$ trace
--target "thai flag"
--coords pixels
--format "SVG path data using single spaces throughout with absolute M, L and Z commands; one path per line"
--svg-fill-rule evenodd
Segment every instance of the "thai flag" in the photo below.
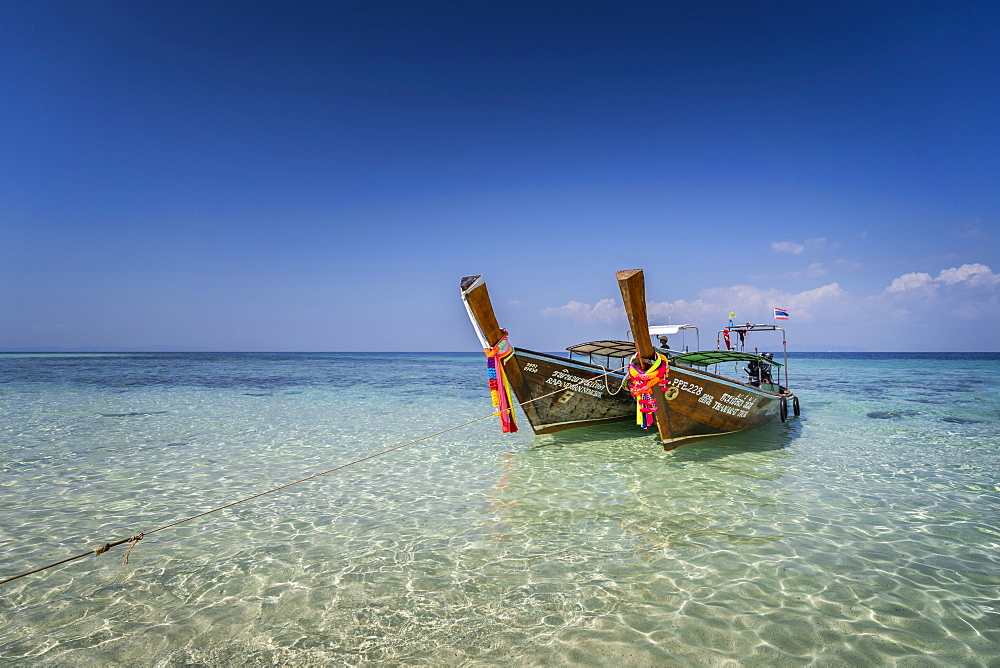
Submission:
M 780 319 L 783 320 L 789 320 L 789 315 L 787 310 L 775 307 L 772 308 L 774 313 L 773 318 L 776 320 Z

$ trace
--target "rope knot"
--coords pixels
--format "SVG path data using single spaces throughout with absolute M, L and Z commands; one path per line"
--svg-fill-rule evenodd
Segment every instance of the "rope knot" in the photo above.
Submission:
M 130 545 L 126 551 L 123 556 L 123 564 L 129 564 L 129 554 L 139 541 L 143 540 L 144 534 L 140 533 L 133 536 L 129 539 Z

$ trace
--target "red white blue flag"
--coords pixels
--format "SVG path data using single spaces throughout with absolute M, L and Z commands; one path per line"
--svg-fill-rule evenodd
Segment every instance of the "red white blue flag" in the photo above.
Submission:
M 783 320 L 789 320 L 789 315 L 787 310 L 775 307 L 772 308 L 774 313 L 773 318 L 776 320 L 780 319 Z

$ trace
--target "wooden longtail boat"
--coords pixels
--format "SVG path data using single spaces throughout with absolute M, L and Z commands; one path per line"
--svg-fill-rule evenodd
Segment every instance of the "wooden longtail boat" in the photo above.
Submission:
M 578 427 L 638 419 L 636 401 L 630 393 L 628 366 L 632 361 L 639 371 L 648 370 L 660 355 L 670 360 L 665 392 L 659 385 L 652 388 L 656 426 L 664 449 L 669 450 L 692 440 L 747 430 L 778 419 L 785 421 L 791 408 L 794 415 L 799 415 L 799 399 L 787 389 L 787 355 L 783 330 L 775 325 L 747 324 L 720 330 L 738 334 L 739 350 L 699 350 L 692 352 L 653 346 L 651 335 L 695 329 L 692 325 L 648 327 L 646 312 L 644 278 L 641 270 L 627 270 L 617 275 L 634 341 L 604 340 L 570 346 L 568 358 L 513 346 L 511 353 L 495 362 L 502 365 L 507 382 L 536 434 L 545 434 Z M 507 333 L 498 324 L 483 276 L 464 276 L 461 281 L 461 295 L 484 350 L 499 345 Z M 781 332 L 784 364 L 775 362 L 771 355 L 741 350 L 749 332 Z M 720 365 L 747 363 L 746 377 L 732 378 L 718 373 Z M 784 385 L 780 384 L 780 367 L 784 367 Z

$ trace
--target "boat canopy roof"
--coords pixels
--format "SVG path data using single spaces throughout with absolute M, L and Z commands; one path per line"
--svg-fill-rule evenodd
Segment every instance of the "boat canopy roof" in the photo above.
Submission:
M 753 361 L 764 362 L 771 365 L 781 367 L 781 364 L 757 354 L 735 351 L 701 351 L 686 353 L 676 356 L 674 360 L 681 363 L 697 366 L 709 366 L 714 364 L 728 362 Z
M 649 326 L 648 330 L 650 335 L 671 335 L 676 334 L 681 330 L 691 328 L 696 329 L 693 325 L 687 324 L 681 325 L 657 325 Z
M 743 325 L 736 325 L 726 328 L 732 331 L 738 332 L 741 331 L 747 332 L 754 331 L 784 331 L 782 328 L 775 325 L 765 324 L 753 324 L 747 323 Z
M 636 353 L 636 347 L 634 342 L 628 341 L 605 340 L 583 343 L 568 347 L 566 350 L 572 353 L 583 355 L 596 355 L 620 358 L 629 357 Z

